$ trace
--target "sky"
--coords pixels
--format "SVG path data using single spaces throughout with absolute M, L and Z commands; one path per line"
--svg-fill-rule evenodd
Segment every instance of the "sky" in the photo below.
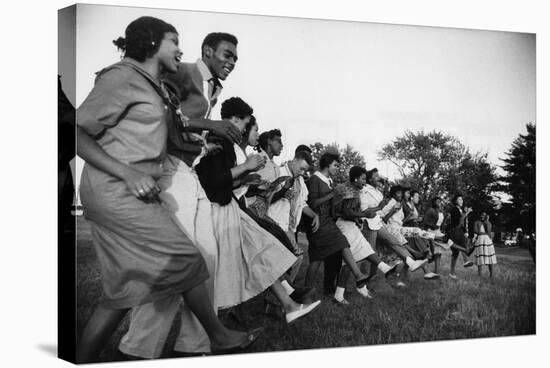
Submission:
M 382 174 L 394 179 L 398 173 L 390 162 L 377 161 L 377 154 L 383 146 L 408 130 L 438 130 L 455 136 L 473 151 L 487 152 L 490 161 L 497 165 L 516 137 L 525 131 L 525 124 L 536 121 L 535 91 L 535 34 L 320 20 L 90 5 L 80 5 L 77 13 L 76 62 L 76 90 L 71 91 L 70 83 L 65 83 L 69 96 L 78 107 L 93 86 L 94 73 L 120 59 L 120 54 L 111 41 L 124 34 L 125 27 L 139 16 L 148 15 L 158 17 L 174 25 L 179 32 L 184 61 L 193 62 L 200 56 L 200 45 L 206 33 L 218 31 L 233 33 L 239 40 L 238 50 L 239 60 L 234 70 L 224 83 L 224 89 L 212 117 L 218 119 L 221 100 L 238 95 L 252 106 L 262 131 L 275 128 L 281 129 L 285 147 L 279 161 L 290 159 L 297 144 L 326 143 L 350 144 L 366 158 L 367 168 L 378 167 Z M 60 73 L 70 75 L 67 66 L 60 63 Z M 60 33 L 60 40 L 71 35 Z M 77 165 L 77 184 L 81 165 Z

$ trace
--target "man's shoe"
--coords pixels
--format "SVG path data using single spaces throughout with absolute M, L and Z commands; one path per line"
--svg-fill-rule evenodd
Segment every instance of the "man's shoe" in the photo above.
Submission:
M 474 262 L 470 260 L 466 262 L 463 265 L 463 267 L 468 268 L 466 267 L 470 267 L 474 265 Z
M 409 267 L 411 272 L 413 272 L 417 270 L 426 264 L 429 261 L 426 259 L 422 259 L 424 260 L 417 260 L 413 261 Z
M 430 272 L 429 272 L 424 275 L 424 279 L 429 280 L 439 279 L 440 277 L 440 275 L 436 273 Z
M 362 297 L 370 299 L 374 299 L 374 294 L 369 290 L 365 287 L 361 288 L 356 288 L 357 291 Z
M 350 304 L 349 301 L 348 301 L 344 298 L 340 300 L 335 298 L 333 298 L 333 302 L 339 306 L 346 306 Z
M 311 312 L 319 306 L 321 302 L 320 300 L 310 304 L 301 304 L 299 310 L 292 312 L 286 313 L 285 318 L 287 323 L 289 324 L 300 318 L 305 316 Z

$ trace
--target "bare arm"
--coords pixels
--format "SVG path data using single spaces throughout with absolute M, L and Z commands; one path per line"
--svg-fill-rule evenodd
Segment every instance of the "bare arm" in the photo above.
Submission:
M 229 121 L 225 120 L 219 120 L 219 121 L 201 118 L 194 118 L 186 121 L 190 129 L 195 130 L 206 130 L 210 131 L 216 135 L 227 139 L 233 143 L 240 143 L 242 137 L 240 132 L 236 126 Z
M 265 164 L 265 160 L 262 156 L 257 154 L 249 155 L 246 160 L 243 164 L 231 168 L 232 179 L 236 179 L 250 171 L 254 171 L 262 168 Z

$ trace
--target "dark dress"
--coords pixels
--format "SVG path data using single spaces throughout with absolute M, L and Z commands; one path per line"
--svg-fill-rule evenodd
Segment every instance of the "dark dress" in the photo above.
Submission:
M 315 232 L 308 231 L 307 236 L 309 244 L 309 256 L 310 262 L 322 260 L 335 253 L 339 252 L 345 248 L 351 247 L 348 242 L 336 225 L 334 218 L 334 211 L 332 200 L 324 203 L 319 206 L 314 210 L 319 216 L 319 229 Z M 325 196 L 332 190 L 325 182 L 315 175 L 313 175 L 308 182 L 308 187 L 309 193 L 308 202 L 311 208 L 311 202 Z
M 469 241 L 465 234 L 467 231 L 467 223 L 468 219 L 466 217 L 462 222 L 461 219 L 463 213 L 462 209 L 460 209 L 455 205 L 450 212 L 451 217 L 450 228 L 450 237 L 453 242 L 463 247 L 468 247 Z

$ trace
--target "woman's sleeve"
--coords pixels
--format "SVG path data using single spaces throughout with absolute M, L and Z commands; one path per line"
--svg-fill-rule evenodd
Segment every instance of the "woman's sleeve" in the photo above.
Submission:
M 92 136 L 96 136 L 104 130 L 117 124 L 131 104 L 132 96 L 134 96 L 134 87 L 131 82 L 132 72 L 117 68 L 114 68 L 110 70 L 102 73 L 96 78 L 95 84 L 92 90 L 78 109 L 76 123 Z
M 404 216 L 405 218 L 409 216 L 411 214 L 412 210 L 409 205 L 405 203 L 402 207 L 403 208 Z
M 320 198 L 320 194 L 319 179 L 314 176 L 313 175 L 308 182 L 308 202 L 311 206 L 311 202 L 319 198 Z

